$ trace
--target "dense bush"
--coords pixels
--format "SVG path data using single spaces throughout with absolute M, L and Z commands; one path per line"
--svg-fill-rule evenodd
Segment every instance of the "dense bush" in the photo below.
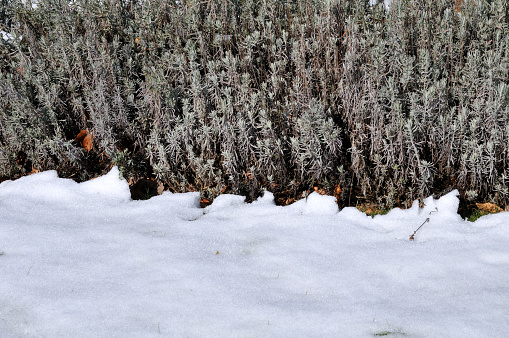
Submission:
M 263 188 L 291 196 L 318 184 L 328 190 L 340 184 L 344 203 L 352 203 L 360 198 L 391 206 L 453 186 L 472 199 L 489 199 L 506 204 L 509 197 L 509 18 L 506 0 L 466 2 L 457 13 L 452 0 L 395 0 L 387 11 L 382 4 L 370 6 L 368 1 L 315 0 L 271 1 L 236 0 L 226 1 L 111 0 L 89 1 L 40 0 L 35 8 L 13 0 L 1 0 L 0 29 L 6 33 L 0 44 L 0 176 L 15 178 L 34 168 L 59 170 L 62 175 L 87 180 L 117 163 L 127 177 L 154 175 L 174 191 L 197 189 L 212 197 L 223 190 L 255 197 Z M 73 141 L 82 128 L 93 135 L 94 147 L 89 153 Z
M 451 3 L 442 1 L 395 1 L 388 13 L 378 7 L 366 13 L 357 21 L 350 19 L 347 28 L 350 33 L 344 60 L 344 74 L 341 87 L 343 111 L 351 144 L 352 168 L 362 187 L 390 205 L 401 196 L 410 199 L 414 196 L 426 196 L 438 189 L 451 185 L 460 188 L 470 200 L 480 196 L 506 202 L 508 197 L 509 93 L 509 2 L 500 0 L 467 2 L 457 13 Z

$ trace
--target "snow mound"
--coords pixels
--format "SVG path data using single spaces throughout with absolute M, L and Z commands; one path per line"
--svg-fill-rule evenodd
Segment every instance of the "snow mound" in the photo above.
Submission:
M 37 201 L 38 204 L 51 203 L 90 203 L 95 202 L 101 203 L 108 202 L 125 202 L 130 200 L 130 192 L 128 183 L 123 179 L 120 178 L 118 168 L 114 166 L 108 174 L 86 182 L 80 183 L 79 184 L 70 179 L 59 178 L 57 172 L 53 170 L 38 173 L 23 177 L 14 181 L 5 181 L 0 184 L 0 198 L 4 197 L 13 203 L 20 203 L 20 201 Z
M 355 208 L 351 207 L 344 208 L 338 215 L 340 220 L 347 222 L 353 222 L 360 226 L 382 234 L 387 233 L 391 233 L 396 239 L 407 240 L 417 228 L 422 225 L 416 236 L 416 242 L 440 237 L 445 238 L 452 236 L 454 232 L 462 231 L 461 227 L 465 228 L 465 223 L 457 213 L 459 205 L 458 191 L 455 190 L 438 199 L 434 199 L 432 196 L 425 199 L 423 208 L 419 208 L 419 201 L 414 201 L 411 207 L 407 209 L 394 208 L 385 215 L 377 215 L 372 218 L 366 215 Z
M 435 201 L 432 197 L 427 198 L 424 202 L 426 206 L 423 211 L 426 212 L 431 212 L 434 210 L 441 213 L 441 219 L 445 219 L 457 221 L 461 220 L 461 216 L 458 214 L 459 202 L 459 194 L 458 190 L 454 190 Z
M 146 204 L 154 204 L 160 206 L 169 205 L 181 207 L 186 208 L 200 208 L 200 193 L 198 192 L 177 193 L 173 193 L 169 191 L 164 191 L 161 195 L 155 196 L 148 200 L 142 201 L 136 201 Z
M 303 206 L 302 214 L 307 215 L 334 215 L 338 213 L 339 209 L 334 196 L 321 195 L 317 192 L 313 192 L 306 198 L 304 208 Z
M 214 199 L 213 203 L 205 208 L 205 213 L 207 213 L 214 212 L 233 207 L 238 206 L 245 204 L 245 198 L 246 197 L 242 196 L 227 194 L 223 194 L 225 195 L 220 195 Z
M 120 202 L 126 202 L 130 200 L 131 196 L 128 184 L 126 180 L 121 178 L 119 170 L 115 165 L 108 174 L 80 184 L 80 189 L 83 193 L 103 199 Z
M 258 205 L 256 206 L 267 205 L 276 205 L 273 193 L 272 193 L 268 191 L 264 191 L 264 195 L 253 202 L 252 205 Z
M 32 200 L 37 200 L 42 203 L 47 202 L 54 202 L 71 200 L 75 198 L 74 190 L 78 184 L 71 180 L 59 179 L 56 171 L 53 170 L 22 177 L 14 181 L 5 181 L 0 184 L 0 198 L 5 198 L 11 200 L 19 200 L 25 198 Z
M 347 221 L 364 222 L 365 222 L 372 218 L 362 212 L 355 207 L 345 207 L 340 211 L 338 215 L 340 219 Z

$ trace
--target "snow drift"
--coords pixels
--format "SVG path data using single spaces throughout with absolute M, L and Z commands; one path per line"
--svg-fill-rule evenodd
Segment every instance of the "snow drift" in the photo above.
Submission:
M 276 206 L 271 193 L 248 205 L 241 196 L 222 195 L 207 208 L 199 209 L 199 193 L 173 194 L 168 192 L 146 201 L 131 201 L 127 184 L 114 168 L 108 175 L 81 184 L 57 177 L 55 172 L 44 172 L 0 184 L 0 330 L 2 337 L 72 336 L 77 337 L 174 336 L 209 337 L 225 336 L 288 337 L 298 336 L 335 337 L 370 337 L 381 334 L 410 337 L 506 337 L 509 332 L 509 247 L 508 214 L 486 215 L 473 224 L 464 220 L 457 214 L 458 203 L 457 190 L 437 200 L 428 198 L 423 209 L 416 203 L 408 210 L 395 209 L 384 216 L 369 217 L 354 208 L 338 209 L 333 198 L 316 194 L 287 207 Z M 410 242 L 409 237 L 428 217 L 429 219 Z

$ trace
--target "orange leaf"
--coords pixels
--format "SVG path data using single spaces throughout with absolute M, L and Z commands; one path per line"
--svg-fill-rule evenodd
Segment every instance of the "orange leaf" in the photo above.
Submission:
M 91 150 L 93 146 L 93 139 L 91 134 L 88 134 L 84 137 L 83 142 L 83 146 L 87 152 Z
M 85 130 L 81 130 L 79 134 L 78 134 L 74 140 L 77 143 L 81 145 L 83 141 L 83 140 L 87 135 L 87 131 Z
M 321 195 L 327 195 L 327 191 L 325 189 L 317 187 L 316 185 L 314 188 L 313 186 L 314 191 L 320 194 Z
M 208 199 L 204 198 L 201 198 L 200 201 L 200 206 L 201 208 L 205 208 L 207 206 L 211 204 L 211 203 Z
M 26 175 L 31 175 L 39 172 L 40 171 L 34 168 L 32 168 L 31 172 Z
M 476 203 L 477 208 L 482 211 L 483 211 L 490 213 L 497 213 L 502 211 L 502 208 L 492 203 Z

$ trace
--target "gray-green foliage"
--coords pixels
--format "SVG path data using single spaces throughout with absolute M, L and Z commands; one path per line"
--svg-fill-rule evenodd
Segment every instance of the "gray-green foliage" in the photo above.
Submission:
M 4 165 L 2 175 L 14 176 L 15 158 L 21 151 L 40 169 L 71 165 L 86 171 L 83 160 L 90 156 L 71 141 L 81 129 L 87 129 L 94 134 L 94 153 L 114 162 L 135 163 L 126 159 L 126 147 L 132 155 L 149 162 L 152 172 L 176 191 L 194 188 L 216 192 L 226 186 L 237 192 L 253 194 L 263 187 L 287 187 L 291 182 L 296 187 L 325 179 L 337 170 L 338 156 L 342 150 L 338 127 L 332 120 L 331 100 L 337 100 L 338 94 L 329 95 L 329 87 L 339 79 L 338 67 L 339 57 L 327 54 L 336 41 L 329 34 L 341 36 L 341 23 L 329 15 L 334 6 L 302 1 L 287 4 L 273 1 L 181 1 L 76 1 L 69 5 L 57 0 L 44 0 L 33 10 L 15 1 L 9 3 L 10 14 L 16 24 L 4 28 L 23 39 L 3 43 L 4 55 L 2 67 L 10 70 L 2 75 L 2 116 L 2 148 Z M 334 71 L 336 78 L 326 75 Z
M 342 102 L 351 148 L 352 169 L 364 191 L 385 204 L 394 204 L 399 196 L 408 201 L 417 196 L 427 196 L 434 190 L 450 185 L 466 190 L 478 191 L 483 197 L 507 202 L 508 149 L 509 105 L 509 21 L 507 1 L 466 1 L 460 13 L 454 12 L 452 1 L 394 1 L 387 13 L 381 5 L 347 20 L 347 48 L 343 65 L 344 72 L 341 84 Z
M 254 196 L 261 188 L 292 193 L 318 183 L 330 187 L 340 183 L 346 196 L 360 195 L 388 205 L 427 195 L 448 185 L 507 203 L 508 196 L 509 120 L 509 30 L 508 3 L 502 0 L 466 2 L 460 14 L 453 11 L 452 0 L 394 1 L 388 11 L 382 5 L 370 6 L 368 1 L 345 1 L 335 0 L 253 1 L 78 0 L 74 1 L 41 0 L 34 9 L 18 0 L 1 0 L 0 29 L 11 34 L 13 39 L 0 39 L 0 176 L 15 177 L 25 171 L 20 156 L 39 169 L 58 169 L 82 180 L 95 175 L 112 163 L 122 165 L 125 175 L 155 175 L 175 191 L 199 189 L 212 196 L 227 186 L 234 192 Z M 72 141 L 82 128 L 94 135 L 94 149 L 88 153 Z

